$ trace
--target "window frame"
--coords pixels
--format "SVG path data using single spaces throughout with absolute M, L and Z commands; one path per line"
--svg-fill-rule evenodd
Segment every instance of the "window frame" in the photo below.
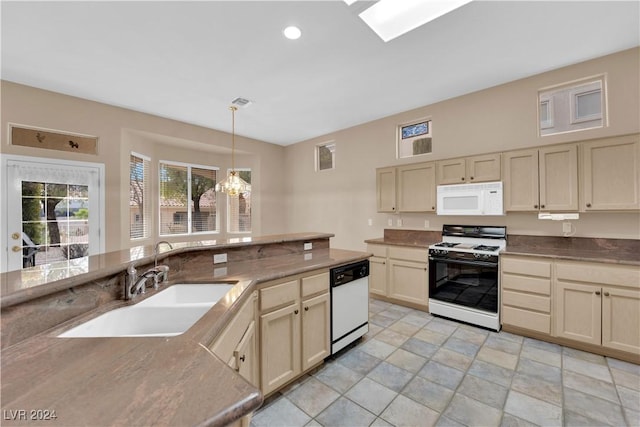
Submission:
M 329 141 L 326 141 L 315 145 L 315 171 L 320 172 L 332 170 L 336 168 L 336 149 L 337 147 L 334 139 Z M 320 152 L 321 148 L 327 147 L 331 154 L 331 168 L 321 168 L 320 160 L 321 156 Z
M 129 236 L 131 241 L 147 239 L 151 237 L 152 221 L 152 209 L 151 200 L 152 196 L 151 175 L 151 157 L 132 151 L 130 153 L 130 203 L 131 201 L 131 189 L 132 177 L 131 166 L 132 164 L 131 157 L 136 157 L 142 161 L 143 167 L 143 200 L 142 213 L 143 217 L 142 230 L 142 235 L 138 237 L 132 237 L 132 222 L 131 211 L 129 217 L 129 221 L 130 231 Z
M 191 171 L 193 168 L 214 171 L 216 175 L 212 188 L 215 189 L 215 185 L 218 179 L 218 173 L 221 169 L 216 166 L 204 165 L 192 163 L 166 160 L 158 160 L 158 233 L 159 237 L 187 236 L 213 234 L 220 234 L 220 214 L 217 195 L 216 196 L 216 211 L 215 230 L 200 231 L 192 232 L 193 222 L 191 209 L 192 191 L 191 184 L 192 176 Z M 187 221 L 186 232 L 180 233 L 173 233 L 169 234 L 163 233 L 162 228 L 163 225 L 161 220 L 162 216 L 162 165 L 166 165 L 180 167 L 185 167 L 187 170 L 187 191 L 186 200 Z
M 424 117 L 405 122 L 396 125 L 396 159 L 408 159 L 432 154 L 432 151 L 416 154 L 406 155 L 401 155 L 405 151 L 402 146 L 411 144 L 412 146 L 415 141 L 425 138 L 429 138 L 431 141 L 431 145 L 433 148 L 433 121 L 431 117 Z M 417 126 L 423 124 L 427 124 L 427 132 L 411 136 L 403 137 L 403 129 L 413 126 Z M 411 154 L 413 152 L 413 147 L 411 147 Z

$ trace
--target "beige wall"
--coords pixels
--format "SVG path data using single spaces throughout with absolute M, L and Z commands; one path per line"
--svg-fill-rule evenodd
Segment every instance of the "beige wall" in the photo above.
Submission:
M 563 235 L 560 222 L 538 220 L 534 213 L 510 214 L 504 217 L 440 217 L 434 214 L 382 214 L 376 212 L 375 193 L 375 168 L 385 166 L 509 150 L 533 146 L 636 133 L 640 131 L 639 66 L 640 49 L 636 48 L 423 107 L 292 145 L 285 149 L 286 168 L 293 178 L 287 186 L 287 225 L 290 230 L 303 229 L 336 233 L 331 246 L 352 249 L 365 249 L 364 239 L 381 237 L 390 219 L 397 229 L 397 221 L 402 220 L 402 228 L 440 230 L 443 223 L 458 222 L 468 224 L 507 225 L 509 233 Z M 603 73 L 607 75 L 609 127 L 540 138 L 537 131 L 537 92 L 541 88 Z M 577 237 L 640 238 L 640 218 L 637 213 L 585 213 L 575 222 Z M 395 125 L 427 116 L 433 120 L 433 153 L 419 158 L 397 160 L 395 152 Z M 314 168 L 314 148 L 316 144 L 333 140 L 336 144 L 336 169 L 316 172 Z M 370 218 L 373 225 L 367 225 Z
M 106 250 L 110 251 L 155 241 L 157 236 L 143 241 L 129 242 L 129 207 L 128 172 L 130 151 L 136 151 L 152 158 L 153 176 L 157 176 L 156 160 L 162 159 L 217 166 L 225 174 L 230 165 L 230 134 L 129 110 L 8 82 L 2 80 L 1 91 L 1 112 L 2 138 L 0 146 L 0 153 L 101 163 L 105 164 L 106 184 Z M 236 159 L 236 167 L 250 167 L 255 181 L 253 202 L 254 235 L 281 233 L 285 230 L 285 221 L 280 208 L 283 197 L 283 147 L 239 136 L 235 141 L 239 154 Z M 99 136 L 99 155 L 86 155 L 10 145 L 8 135 L 8 123 Z M 151 191 L 155 198 L 153 205 L 157 213 L 157 191 Z M 194 239 L 211 239 L 217 236 L 194 237 Z M 222 230 L 227 229 L 224 220 L 220 224 Z M 186 240 L 183 236 L 169 240 Z M 157 223 L 151 228 L 157 234 Z M 227 237 L 223 231 L 219 237 Z
M 335 232 L 331 246 L 352 249 L 364 249 L 363 240 L 381 236 L 390 219 L 396 227 L 399 218 L 404 222 L 401 228 L 439 230 L 444 221 L 483 224 L 506 224 L 510 233 L 561 235 L 561 225 L 556 222 L 537 220 L 533 213 L 510 214 L 505 217 L 439 217 L 434 214 L 413 214 L 391 215 L 377 213 L 375 206 L 375 167 L 413 162 L 395 158 L 395 128 L 397 124 L 423 117 L 433 119 L 434 152 L 419 160 L 432 160 L 639 132 L 639 65 L 640 49 L 633 49 L 392 116 L 286 147 L 279 146 L 241 137 L 237 138 L 238 157 L 236 163 L 237 167 L 251 167 L 254 178 L 253 195 L 254 235 L 304 231 Z M 106 167 L 106 250 L 110 251 L 131 246 L 128 236 L 128 170 L 129 154 L 132 150 L 150 156 L 153 161 L 166 159 L 203 164 L 205 158 L 225 172 L 230 165 L 229 152 L 230 136 L 225 133 L 107 105 L 3 81 L 1 87 L 2 153 L 104 163 Z M 539 88 L 602 73 L 607 73 L 610 127 L 542 138 L 537 136 L 536 95 Z M 93 135 L 100 137 L 99 155 L 95 156 L 28 148 L 8 145 L 8 123 Z M 587 213 L 575 222 L 578 236 L 590 236 L 639 238 L 640 224 L 637 213 Z M 337 144 L 336 169 L 318 172 L 314 171 L 314 145 L 331 140 Z M 149 244 L 151 239 L 134 244 Z

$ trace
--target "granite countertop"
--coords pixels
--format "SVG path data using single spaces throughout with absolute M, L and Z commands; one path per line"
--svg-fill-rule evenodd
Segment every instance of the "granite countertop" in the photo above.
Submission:
M 513 255 L 547 257 L 557 259 L 633 265 L 640 266 L 640 240 L 628 239 L 618 239 L 562 237 L 532 236 L 508 235 L 507 245 L 502 254 Z
M 50 294 L 124 271 L 130 263 L 143 264 L 153 262 L 155 248 L 151 245 L 147 245 L 80 258 L 68 261 L 47 264 L 26 269 L 0 273 L 0 306 L 5 307 Z M 172 243 L 173 249 L 166 245 L 160 245 L 158 252 L 160 260 L 167 253 L 174 255 L 202 250 L 222 249 L 307 240 L 330 238 L 334 234 L 320 233 L 294 233 L 288 234 L 200 241 Z
M 507 237 L 507 246 L 501 254 L 529 256 L 537 256 L 570 260 L 633 265 L 640 265 L 640 239 L 616 239 L 572 237 L 546 236 L 512 235 L 510 233 Z M 365 243 L 391 245 L 408 247 L 425 248 L 442 240 L 440 232 L 417 230 L 384 229 L 384 237 L 365 240 Z
M 292 254 L 227 264 L 227 275 L 216 277 L 216 281 L 238 281 L 234 288 L 185 333 L 174 337 L 132 338 L 57 338 L 58 334 L 73 326 L 126 303 L 118 301 L 102 306 L 88 314 L 21 342 L 2 351 L 2 393 L 3 425 L 37 424 L 42 425 L 224 425 L 258 408 L 262 401 L 261 393 L 205 348 L 220 332 L 260 282 L 344 264 L 368 258 L 368 253 L 334 249 L 316 249 L 303 254 Z M 189 271 L 189 281 L 213 281 L 211 266 L 198 271 Z M 31 417 L 31 410 L 55 411 L 56 419 L 40 420 Z M 173 282 L 185 281 L 186 277 L 174 277 Z M 20 419 L 21 410 L 26 411 L 24 420 Z

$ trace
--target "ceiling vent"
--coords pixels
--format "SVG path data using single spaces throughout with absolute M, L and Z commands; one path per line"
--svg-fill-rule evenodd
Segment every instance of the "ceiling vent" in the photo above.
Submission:
M 231 103 L 236 106 L 240 108 L 243 108 L 249 106 L 253 102 L 245 98 L 237 97 Z

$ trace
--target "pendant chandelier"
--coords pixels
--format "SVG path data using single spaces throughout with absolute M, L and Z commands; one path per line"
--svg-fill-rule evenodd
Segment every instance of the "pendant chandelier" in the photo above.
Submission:
M 241 194 L 244 196 L 251 192 L 251 185 L 246 182 L 240 177 L 235 169 L 235 112 L 238 108 L 235 106 L 230 106 L 229 108 L 232 113 L 232 141 L 231 164 L 231 169 L 226 179 L 216 184 L 215 191 L 225 193 L 232 197 L 237 197 Z

